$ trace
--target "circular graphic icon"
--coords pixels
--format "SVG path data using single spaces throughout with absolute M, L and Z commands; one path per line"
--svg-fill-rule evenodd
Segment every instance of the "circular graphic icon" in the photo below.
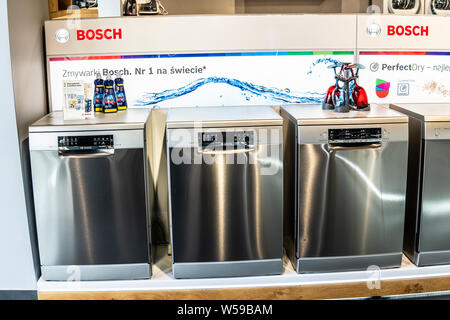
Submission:
M 68 30 L 64 29 L 58 29 L 55 34 L 55 38 L 57 42 L 62 43 L 62 44 L 68 42 L 70 38 L 70 34 Z
M 375 37 L 380 35 L 382 30 L 380 25 L 376 23 L 371 23 L 373 24 L 368 25 L 366 30 L 368 35 L 372 37 Z
M 374 62 L 370 64 L 370 70 L 373 72 L 377 72 L 379 69 L 379 64 L 378 62 Z

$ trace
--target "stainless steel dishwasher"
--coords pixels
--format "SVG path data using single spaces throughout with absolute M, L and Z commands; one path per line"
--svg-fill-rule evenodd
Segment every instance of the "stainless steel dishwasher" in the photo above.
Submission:
M 358 112 L 354 111 L 344 114 L 323 110 L 320 105 L 297 105 L 283 107 L 281 113 L 285 120 L 284 132 L 285 140 L 285 197 L 284 201 L 285 219 L 285 244 L 286 250 L 297 271 L 301 273 L 355 270 L 364 270 L 371 266 L 378 268 L 397 267 L 401 266 L 406 186 L 408 139 L 408 120 L 406 116 L 382 106 L 372 105 L 370 112 Z
M 399 104 L 391 107 L 408 115 L 410 123 L 409 136 L 410 140 L 408 171 L 408 180 L 404 248 L 405 253 L 417 266 L 424 266 L 450 263 L 450 104 Z
M 269 107 L 231 107 L 209 108 L 181 108 L 169 110 L 167 121 L 167 144 L 170 194 L 171 232 L 173 255 L 173 273 L 175 278 L 195 278 L 264 275 L 278 274 L 282 273 L 282 257 L 283 253 L 282 238 L 282 118 Z
M 98 115 L 94 120 L 78 121 L 63 121 L 62 111 L 51 113 L 30 127 L 30 145 L 32 174 L 40 258 L 42 276 L 44 280 L 116 280 L 149 278 L 151 274 L 149 250 L 148 211 L 146 206 L 144 147 L 144 125 L 148 114 L 148 110 L 131 110 L 115 115 Z

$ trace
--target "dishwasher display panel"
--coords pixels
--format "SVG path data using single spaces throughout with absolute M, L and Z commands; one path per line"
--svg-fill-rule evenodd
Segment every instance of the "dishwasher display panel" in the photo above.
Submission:
M 110 149 L 114 148 L 114 140 L 113 135 L 101 135 L 97 136 L 58 136 L 58 146 L 59 150 L 93 150 L 101 148 L 104 149 Z
M 328 129 L 328 135 L 329 143 L 368 143 L 366 142 L 374 143 L 382 141 L 382 128 L 353 128 L 351 129 Z
M 203 132 L 199 133 L 199 143 L 203 150 L 214 150 L 218 151 L 220 150 L 224 151 L 228 150 L 249 149 L 253 148 L 255 140 L 255 135 L 253 131 L 233 131 L 229 132 L 223 131 L 221 132 Z

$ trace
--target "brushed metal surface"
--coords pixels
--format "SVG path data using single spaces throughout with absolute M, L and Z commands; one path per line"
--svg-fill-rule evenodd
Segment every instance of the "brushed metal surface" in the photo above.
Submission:
M 44 266 L 41 267 L 42 277 L 43 280 L 52 281 L 101 281 L 122 280 L 149 279 L 151 276 L 151 265 L 148 263 L 140 263 L 138 264 L 132 264 L 90 265 L 82 265 L 74 266 L 70 265 Z
M 421 251 L 420 253 L 416 253 L 416 256 L 414 261 L 413 261 L 416 265 L 421 267 L 423 266 L 444 265 L 450 264 L 450 250 L 446 250 L 444 251 Z
M 391 142 L 398 141 L 403 142 L 407 140 L 407 133 L 408 123 L 394 123 L 372 124 L 357 124 L 357 122 L 353 122 L 355 123 L 344 125 L 346 126 L 340 125 L 312 126 L 299 126 L 299 133 L 301 140 L 301 144 L 328 144 L 328 130 L 333 129 L 350 129 L 373 128 L 382 128 L 382 142 Z
M 282 141 L 278 141 L 276 144 L 260 145 L 252 152 L 257 160 L 254 164 L 247 162 L 237 165 L 237 160 L 232 164 L 226 164 L 225 158 L 230 154 L 216 154 L 217 160 L 214 164 L 175 164 L 169 159 L 170 202 L 173 252 L 173 263 L 238 261 L 249 260 L 278 259 L 282 258 L 283 217 L 282 196 L 283 192 Z M 277 170 L 271 175 L 261 175 L 261 169 L 269 164 L 277 166 Z M 169 154 L 180 152 L 175 148 L 169 148 Z M 190 153 L 198 153 L 198 148 L 188 148 Z M 282 138 L 281 126 L 278 137 Z M 250 155 L 239 154 L 246 157 Z
M 413 117 L 409 117 L 408 161 L 407 188 L 404 237 L 403 248 L 404 252 L 409 259 L 415 263 L 418 263 L 418 255 L 419 231 L 421 208 L 422 180 L 423 174 L 422 170 L 423 166 L 424 144 L 424 140 L 422 140 L 423 130 L 423 122 Z
M 422 122 L 423 124 L 423 134 L 422 139 L 429 140 L 450 140 L 450 121 L 446 122 L 437 122 L 439 121 L 432 122 L 426 121 L 428 122 Z
M 167 149 L 166 140 L 166 121 L 168 109 L 152 109 L 146 125 L 147 130 L 145 131 L 146 141 L 146 147 L 149 172 L 148 176 L 149 193 L 148 191 L 149 199 L 152 231 L 151 234 L 151 240 L 152 246 L 166 244 L 170 244 L 169 192 L 168 187 Z M 152 249 L 152 256 L 154 252 Z
M 306 258 L 298 259 L 296 271 L 300 273 L 335 272 L 344 270 L 348 271 L 367 270 L 370 266 L 375 266 L 381 269 L 390 268 L 397 268 L 401 266 L 402 256 L 402 252 L 398 252 L 394 253 L 377 254 L 367 255 L 350 256 L 330 257 Z
M 242 261 L 224 262 L 216 262 L 208 263 L 210 262 L 192 263 L 173 263 L 173 269 L 174 277 L 178 279 L 201 278 L 233 277 L 255 276 L 266 275 L 276 275 L 282 273 L 283 265 L 282 258 L 277 259 L 251 260 Z
M 137 149 L 144 148 L 144 139 L 143 130 L 111 130 L 107 131 L 70 131 L 48 132 L 34 132 L 30 133 L 30 149 L 33 151 L 58 151 L 58 136 L 67 136 L 71 137 L 99 135 L 99 136 L 106 135 L 112 135 L 114 140 L 114 149 Z
M 299 159 L 298 224 L 297 253 L 299 258 L 349 256 L 381 254 L 402 251 L 406 185 L 407 159 L 407 130 L 405 126 L 405 141 L 384 142 L 378 147 L 367 146 L 334 149 L 327 144 L 302 144 L 300 135 Z
M 450 136 L 450 104 L 401 104 L 392 107 L 409 115 L 410 126 L 409 135 L 410 144 L 409 150 L 407 205 L 405 224 L 404 252 L 417 266 L 444 264 L 449 262 L 450 242 L 450 236 L 448 231 L 450 227 L 450 203 L 448 195 L 450 188 L 450 162 L 449 158 Z
M 124 130 L 143 129 L 149 115 L 149 109 L 145 108 L 140 109 L 130 109 L 113 114 L 96 113 L 95 118 L 80 120 L 64 120 L 63 111 L 54 111 L 32 124 L 29 128 L 29 132 L 47 132 L 70 131 Z
M 450 187 L 450 160 L 449 156 L 450 150 L 450 140 L 425 140 L 424 145 L 423 176 L 421 217 L 420 224 L 420 235 L 418 251 L 441 251 L 450 250 L 450 199 L 449 195 Z
M 281 108 L 280 113 L 284 120 L 283 131 L 284 150 L 283 159 L 283 186 L 284 190 L 283 195 L 283 213 L 284 217 L 283 226 L 284 246 L 286 253 L 293 265 L 297 265 L 296 250 L 296 240 L 298 215 L 297 204 L 297 187 L 298 165 L 297 167 L 298 145 L 297 140 L 298 128 L 296 120 L 291 119 L 289 115 L 284 108 Z
M 395 104 L 391 105 L 391 108 L 407 115 L 418 119 L 427 122 L 446 122 L 450 121 L 450 103 L 409 103 L 407 104 Z
M 233 127 L 256 126 L 282 126 L 282 117 L 269 106 L 235 106 L 233 107 L 204 107 L 182 108 L 174 108 L 169 110 L 167 117 L 167 128 L 171 129 L 178 128 L 192 128 L 200 126 L 205 128 L 218 127 Z
M 221 127 L 193 129 L 189 128 L 169 129 L 167 132 L 166 140 L 168 148 L 201 148 L 201 144 L 199 141 L 199 133 L 223 132 L 227 134 L 233 134 L 236 132 L 250 132 L 254 133 L 254 143 L 258 146 L 270 144 L 276 140 L 275 144 L 281 144 L 283 139 L 282 134 L 281 126 L 251 127 L 240 126 L 238 127 Z
M 292 118 L 296 120 L 298 125 L 337 125 L 360 124 L 371 124 L 375 123 L 379 124 L 384 123 L 408 123 L 408 118 L 406 115 L 394 110 L 390 109 L 388 105 L 370 104 L 371 110 L 369 111 L 353 111 L 346 113 L 337 113 L 333 110 L 323 110 L 321 104 L 302 104 L 298 105 L 291 105 L 282 107 L 290 116 Z
M 115 154 L 102 157 L 60 157 L 56 151 L 32 151 L 31 156 L 33 183 L 35 198 L 38 237 L 41 265 L 45 266 L 70 265 L 131 264 L 149 262 L 149 246 L 147 234 L 147 221 L 145 193 L 143 149 L 115 150 Z

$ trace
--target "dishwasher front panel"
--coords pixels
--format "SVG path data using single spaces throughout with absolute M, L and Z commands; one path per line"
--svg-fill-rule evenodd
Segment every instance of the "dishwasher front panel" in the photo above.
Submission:
M 297 257 L 300 261 L 300 272 L 329 271 L 344 269 L 356 269 L 367 268 L 371 262 L 378 261 L 380 267 L 393 266 L 392 261 L 399 265 L 401 260 L 404 220 L 408 147 L 407 140 L 407 124 L 392 125 L 387 124 L 371 126 L 382 129 L 383 140 L 375 143 L 370 142 L 332 145 L 328 141 L 328 128 L 308 127 L 300 127 L 299 131 L 300 143 L 298 151 L 299 166 L 298 185 Z
M 32 151 L 31 153 L 40 256 L 42 266 L 93 265 L 104 265 L 149 263 L 149 249 L 148 245 L 144 176 L 144 158 L 143 149 L 116 149 L 113 154 L 85 154 L 66 156 L 59 155 L 57 151 Z
M 214 156 L 215 162 L 210 164 L 204 162 L 197 164 L 179 164 L 169 161 L 170 175 L 170 195 L 173 250 L 173 264 L 203 263 L 207 265 L 213 263 L 230 262 L 245 263 L 239 268 L 252 268 L 247 263 L 264 260 L 276 261 L 277 271 L 281 273 L 283 215 L 282 202 L 283 187 L 282 144 L 282 127 L 268 130 L 277 134 L 279 140 L 273 144 L 265 144 L 259 143 L 253 148 L 238 154 L 217 152 Z M 201 156 L 198 145 L 184 146 L 188 148 L 171 146 L 169 141 L 169 155 L 187 152 L 191 154 L 191 158 Z M 271 166 L 276 169 L 266 174 L 261 174 L 266 168 Z M 257 161 L 249 161 L 251 156 Z M 232 159 L 231 165 L 227 160 Z M 247 271 L 250 276 L 252 271 Z M 241 157 L 239 162 L 237 157 Z
M 422 199 L 420 227 L 419 252 L 432 251 L 450 251 L 450 202 L 449 198 L 450 190 L 450 140 L 425 140 L 424 145 L 424 153 Z M 446 261 L 450 261 L 448 254 Z

